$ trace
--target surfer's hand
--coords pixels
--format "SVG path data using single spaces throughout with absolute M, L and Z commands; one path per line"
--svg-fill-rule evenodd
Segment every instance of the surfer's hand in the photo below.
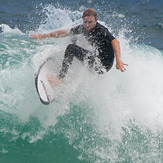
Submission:
M 126 68 L 123 66 L 128 66 L 128 64 L 123 63 L 123 61 L 119 58 L 117 59 L 116 60 L 116 68 L 122 72 L 126 71 Z
M 42 35 L 42 34 L 37 33 L 35 34 L 30 34 L 30 36 L 28 37 L 35 39 L 41 40 L 43 38 Z

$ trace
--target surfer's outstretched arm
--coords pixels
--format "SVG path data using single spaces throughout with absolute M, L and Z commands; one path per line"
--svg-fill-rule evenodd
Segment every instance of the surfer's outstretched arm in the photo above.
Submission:
M 57 30 L 46 34 L 42 34 L 36 33 L 32 34 L 31 33 L 29 37 L 35 39 L 39 39 L 40 40 L 47 37 L 57 37 L 55 38 L 60 37 L 64 37 L 68 36 L 68 34 L 67 30 Z
M 127 69 L 123 66 L 128 66 L 128 64 L 123 63 L 123 61 L 121 59 L 120 45 L 118 40 L 116 39 L 114 39 L 114 41 L 113 39 L 111 43 L 115 54 L 116 60 L 116 68 L 123 72 Z

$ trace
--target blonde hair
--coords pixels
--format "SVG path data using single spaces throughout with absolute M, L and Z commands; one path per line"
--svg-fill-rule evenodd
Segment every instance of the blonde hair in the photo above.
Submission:
M 95 16 L 93 17 L 97 18 L 97 14 L 95 10 L 91 8 L 87 9 L 83 12 L 83 14 L 82 18 L 83 18 L 87 16 Z

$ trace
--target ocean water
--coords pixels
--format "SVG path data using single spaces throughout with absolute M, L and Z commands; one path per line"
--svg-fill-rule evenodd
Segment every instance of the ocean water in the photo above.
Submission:
M 54 0 L 0 0 L 0 163 L 77 163 L 125 163 L 146 162 L 159 163 L 163 162 L 163 50 L 163 0 L 122 0 L 74 0 L 70 1 L 62 0 L 58 1 Z M 56 99 L 51 105 L 43 105 L 40 101 L 35 88 L 34 78 L 40 64 L 48 57 L 54 57 L 60 63 L 62 63 L 65 47 L 70 43 L 70 38 L 48 38 L 41 41 L 30 39 L 28 35 L 35 32 L 44 33 L 63 28 L 70 28 L 82 22 L 81 15 L 85 8 L 95 8 L 98 13 L 99 22 L 105 25 L 116 37 L 120 41 L 122 57 L 123 61 L 129 65 L 126 72 L 122 73 L 115 69 L 115 65 L 106 75 L 99 75 L 92 73 L 78 61 L 74 60 L 65 81 L 63 94 Z

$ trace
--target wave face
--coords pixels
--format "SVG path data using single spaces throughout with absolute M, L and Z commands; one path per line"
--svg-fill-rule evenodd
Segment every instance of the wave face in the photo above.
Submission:
M 143 26 L 143 21 L 138 26 L 133 27 L 134 22 L 128 20 L 138 14 L 140 15 L 140 9 L 144 8 L 148 11 L 153 1 L 146 1 L 128 4 L 122 13 L 123 7 L 104 1 L 96 1 L 88 0 L 85 2 L 79 1 L 75 3 L 60 1 L 60 4 L 54 4 L 50 1 L 40 3 L 39 1 L 31 4 L 27 2 L 26 6 L 31 10 L 26 17 L 22 17 L 22 27 L 18 26 L 13 26 L 16 22 L 9 22 L 6 16 L 6 21 L 0 24 L 1 33 L 0 34 L 0 125 L 0 154 L 1 162 L 61 162 L 65 163 L 90 162 L 151 162 L 162 162 L 163 140 L 163 77 L 162 73 L 163 67 L 163 57 L 162 46 L 157 39 L 153 46 L 145 43 L 149 41 L 144 37 L 140 42 L 141 35 L 140 30 Z M 42 33 L 49 32 L 61 28 L 70 28 L 82 22 L 81 17 L 84 8 L 92 6 L 99 11 L 99 18 L 100 23 L 105 24 L 121 43 L 121 49 L 123 61 L 129 64 L 126 72 L 122 73 L 116 70 L 115 63 L 111 71 L 104 75 L 99 75 L 92 73 L 77 60 L 74 61 L 67 75 L 63 93 L 50 105 L 43 105 L 40 101 L 35 88 L 34 77 L 39 67 L 46 58 L 53 57 L 61 64 L 66 46 L 70 43 L 70 37 L 57 39 L 55 38 L 45 39 L 39 42 L 35 40 L 28 38 L 28 33 L 38 32 Z M 161 22 L 159 21 L 155 24 L 155 20 L 152 20 L 155 25 L 151 26 L 145 26 L 147 32 L 156 28 L 162 31 Z M 31 26 L 23 24 L 23 21 L 32 21 Z M 9 14 L 3 3 L 3 14 Z M 139 8 L 135 11 L 128 7 L 134 5 Z M 27 8 L 20 10 L 23 14 L 26 13 Z M 9 11 L 15 15 L 17 14 L 15 9 Z M 115 11 L 106 10 L 113 7 Z M 32 17 L 33 7 L 36 11 Z M 14 19 L 19 20 L 21 14 Z M 78 5 L 79 9 L 77 11 L 75 5 Z M 161 18 L 158 13 L 157 19 Z M 13 5 L 17 4 L 16 0 Z M 10 4 L 8 0 L 6 4 Z M 113 20 L 113 24 L 109 23 Z

